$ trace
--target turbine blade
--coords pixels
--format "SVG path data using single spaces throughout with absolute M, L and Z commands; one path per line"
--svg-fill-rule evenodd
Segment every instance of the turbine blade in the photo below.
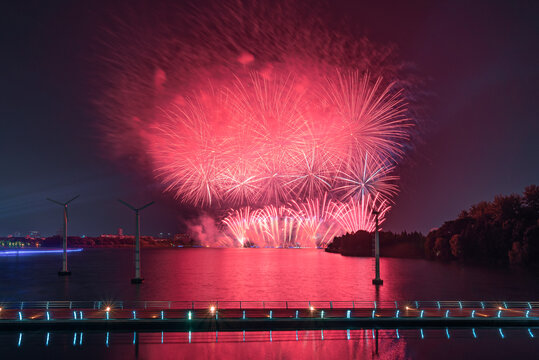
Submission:
M 59 205 L 64 206 L 64 203 L 62 203 L 58 201 L 48 198 L 45 199 L 49 201 L 50 201 Z
M 65 203 L 67 205 L 68 204 L 79 197 L 80 195 L 81 194 L 77 195 L 70 200 Z
M 138 210 L 135 207 L 120 199 L 118 199 L 119 202 L 128 207 L 134 211 Z
M 154 201 L 151 202 L 139 208 L 138 210 L 142 210 L 152 205 L 153 203 L 154 205 Z

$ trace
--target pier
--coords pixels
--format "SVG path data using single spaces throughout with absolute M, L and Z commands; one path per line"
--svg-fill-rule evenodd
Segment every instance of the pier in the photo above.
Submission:
M 77 331 L 89 330 L 104 331 L 229 331 L 301 330 L 332 329 L 338 330 L 353 329 L 441 328 L 522 327 L 539 327 L 539 302 L 473 301 L 405 301 L 383 302 L 345 301 L 140 301 L 34 301 L 24 302 L 0 303 L 0 331 L 24 331 L 31 330 L 54 331 L 60 330 Z

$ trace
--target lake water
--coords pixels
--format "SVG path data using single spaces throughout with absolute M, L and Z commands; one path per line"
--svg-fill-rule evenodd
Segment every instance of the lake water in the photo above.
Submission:
M 130 280 L 133 275 L 133 249 L 89 249 L 69 255 L 69 267 L 73 275 L 64 279 L 57 276 L 61 263 L 61 254 L 0 257 L 0 300 L 245 300 L 346 300 L 369 301 L 432 300 L 539 300 L 539 274 L 517 269 L 473 267 L 419 260 L 399 259 L 381 259 L 381 274 L 385 284 L 377 290 L 371 283 L 373 275 L 373 259 L 344 257 L 319 250 L 297 249 L 142 249 L 142 272 L 145 282 L 141 285 L 131 285 Z M 159 358 L 248 358 L 346 358 L 350 357 L 403 358 L 525 358 L 539 350 L 539 329 L 505 329 L 502 337 L 497 329 L 479 329 L 474 337 L 471 329 L 451 330 L 449 338 L 444 330 L 426 330 L 423 335 L 416 329 L 408 329 L 396 336 L 395 331 L 380 333 L 378 354 L 369 330 L 356 330 L 349 334 L 344 331 L 300 331 L 297 338 L 295 333 L 279 332 L 246 333 L 245 341 L 242 333 L 195 333 L 190 336 L 186 333 L 110 333 L 85 333 L 81 342 L 80 334 L 66 333 L 0 333 L 0 352 L 10 358 Z

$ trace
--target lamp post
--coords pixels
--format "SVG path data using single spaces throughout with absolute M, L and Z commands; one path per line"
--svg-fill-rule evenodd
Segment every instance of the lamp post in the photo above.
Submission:
M 379 237 L 379 216 L 380 212 L 374 209 L 373 213 L 375 216 L 375 277 L 372 281 L 373 286 L 374 285 L 383 285 L 383 281 L 380 277 L 380 270 Z

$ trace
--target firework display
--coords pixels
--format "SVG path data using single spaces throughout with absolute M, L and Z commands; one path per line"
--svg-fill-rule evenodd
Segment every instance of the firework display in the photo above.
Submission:
M 291 14 L 256 6 L 232 7 L 225 5 L 218 11 L 232 13 L 232 17 L 214 17 L 215 9 L 191 20 L 196 37 L 188 38 L 178 36 L 170 24 L 161 30 L 162 37 L 123 40 L 111 59 L 111 86 L 102 105 L 108 121 L 105 128 L 109 144 L 128 143 L 121 148 L 125 155 L 143 158 L 167 191 L 181 202 L 214 213 L 230 246 L 323 247 L 336 235 L 359 230 L 374 231 L 374 210 L 378 210 L 383 221 L 398 190 L 395 168 L 403 157 L 414 121 L 409 114 L 406 93 L 386 55 L 364 39 L 355 42 L 308 24 L 290 20 Z M 234 24 L 222 23 L 223 19 L 236 19 Z M 118 75 L 117 66 L 121 61 L 124 66 Z M 130 147 L 134 139 L 138 140 L 136 149 Z

